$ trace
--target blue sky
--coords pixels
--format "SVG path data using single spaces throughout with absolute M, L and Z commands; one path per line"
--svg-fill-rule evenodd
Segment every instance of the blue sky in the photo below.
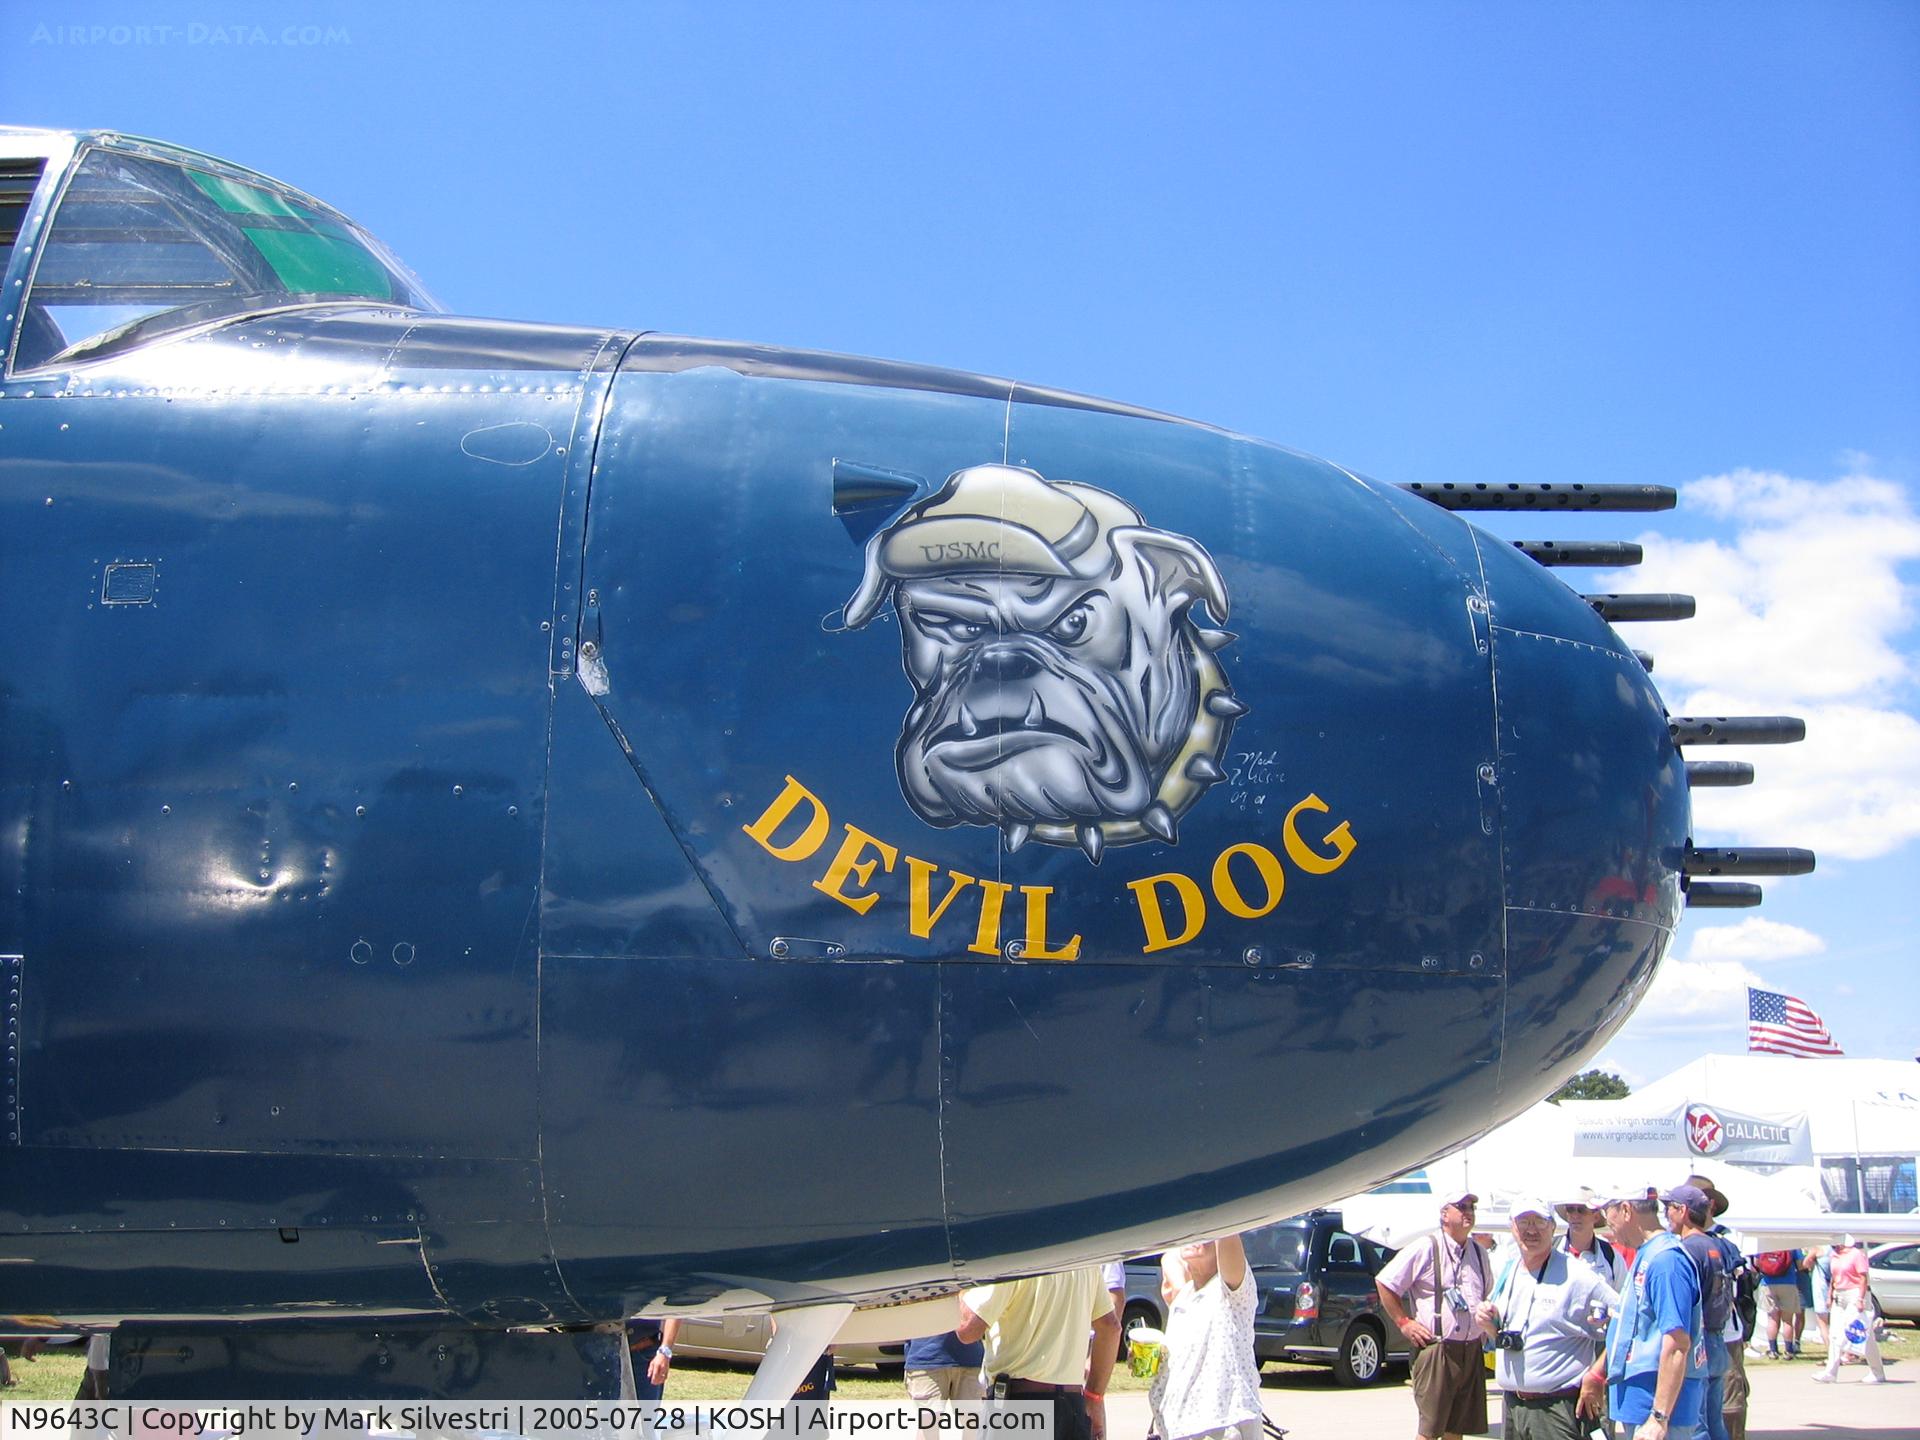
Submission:
M 12 123 L 113 128 L 179 141 L 278 175 L 336 204 L 385 238 L 457 311 L 632 326 L 926 360 L 1116 397 L 1270 437 L 1387 480 L 1647 481 L 1682 489 L 1674 515 L 1599 519 L 1559 533 L 1648 538 L 1649 563 L 1612 586 L 1697 593 L 1699 620 L 1624 629 L 1661 660 L 1657 676 L 1672 709 L 1803 713 L 1812 738 L 1793 750 L 1751 752 L 1761 784 L 1696 797 L 1701 839 L 1813 845 L 1822 855 L 1816 876 L 1772 883 L 1761 911 L 1691 915 L 1654 996 L 1606 1058 L 1643 1082 L 1706 1050 L 1742 1049 L 1747 982 L 1807 998 L 1851 1055 L 1919 1054 L 1920 628 L 1920 7 L 1904 4 L 648 4 L 0 4 L 0 98 Z

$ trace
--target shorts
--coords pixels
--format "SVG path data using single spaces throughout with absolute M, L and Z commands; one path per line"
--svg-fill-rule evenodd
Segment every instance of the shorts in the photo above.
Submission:
M 1769 1310 L 1785 1316 L 1796 1316 L 1802 1314 L 1804 1309 L 1797 1285 L 1791 1278 L 1778 1281 L 1770 1281 L 1762 1287 L 1762 1300 Z
M 987 1388 L 981 1380 L 977 1366 L 955 1367 L 910 1368 L 904 1371 L 905 1387 L 909 1398 L 918 1403 L 937 1405 L 941 1402 L 981 1400 L 985 1398 Z
M 1432 1437 L 1447 1434 L 1486 1434 L 1488 1427 L 1483 1349 L 1478 1340 L 1444 1340 L 1422 1347 L 1413 1358 L 1411 1375 L 1420 1435 Z

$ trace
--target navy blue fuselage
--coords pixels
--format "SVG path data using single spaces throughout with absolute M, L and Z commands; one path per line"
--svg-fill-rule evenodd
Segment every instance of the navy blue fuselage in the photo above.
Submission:
M 1550 1092 L 1625 1021 L 1674 929 L 1689 811 L 1682 763 L 1642 664 L 1581 598 L 1512 548 L 1423 500 L 1261 441 L 1140 411 L 970 375 L 837 357 L 337 305 L 244 318 L 0 385 L 0 943 L 9 998 L 0 1224 L 6 1309 L 71 1316 L 440 1316 L 490 1324 L 611 1319 L 662 1298 L 875 1296 L 1138 1250 L 1352 1193 L 1452 1148 Z

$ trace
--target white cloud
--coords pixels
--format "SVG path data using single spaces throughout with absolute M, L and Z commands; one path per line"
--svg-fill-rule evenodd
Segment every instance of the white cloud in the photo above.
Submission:
M 1695 620 L 1633 635 L 1657 656 L 1656 680 L 1674 714 L 1797 714 L 1808 722 L 1806 743 L 1778 748 L 1695 749 L 1695 759 L 1721 755 L 1752 760 L 1759 775 L 1753 787 L 1695 792 L 1698 840 L 1807 846 L 1832 859 L 1870 859 L 1889 853 L 1920 835 L 1920 722 L 1908 707 L 1920 668 L 1901 641 L 1920 611 L 1920 589 L 1902 574 L 1902 566 L 1920 559 L 1920 516 L 1901 487 L 1862 473 L 1824 482 L 1744 470 L 1700 480 L 1682 489 L 1685 509 L 1731 522 L 1732 538 L 1689 542 L 1644 535 L 1645 565 L 1609 578 L 1610 588 L 1691 593 L 1699 601 Z
M 1780 982 L 1763 977 L 1750 965 L 1797 959 L 1826 952 L 1825 938 L 1801 927 L 1752 917 L 1734 923 L 1689 930 L 1685 952 L 1670 953 L 1662 962 L 1645 999 L 1614 1044 L 1616 1048 L 1652 1044 L 1663 1054 L 1671 1050 L 1674 1035 L 1683 1035 L 1712 1049 L 1708 1036 L 1743 1034 L 1747 1019 L 1747 988 L 1779 989 Z
M 1734 924 L 1711 926 L 1691 930 L 1686 962 L 1696 963 L 1789 960 L 1821 953 L 1827 948 L 1825 940 L 1818 934 L 1800 927 L 1755 917 L 1744 919 Z
M 1705 1028 L 1745 1027 L 1747 1015 L 1747 988 L 1751 985 L 1765 986 L 1763 979 L 1738 960 L 1679 960 L 1669 957 L 1661 966 L 1646 997 L 1621 1038 L 1678 1030 L 1695 1031 Z

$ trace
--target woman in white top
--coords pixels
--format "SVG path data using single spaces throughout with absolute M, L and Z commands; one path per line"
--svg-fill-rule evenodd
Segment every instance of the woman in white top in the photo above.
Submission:
M 1167 1252 L 1162 1258 L 1163 1293 L 1170 1307 L 1166 1328 L 1166 1358 L 1149 1391 L 1156 1432 L 1164 1440 L 1260 1440 L 1262 1413 L 1258 1364 L 1252 1346 L 1257 1287 L 1248 1268 L 1241 1239 L 1237 1234 Z

